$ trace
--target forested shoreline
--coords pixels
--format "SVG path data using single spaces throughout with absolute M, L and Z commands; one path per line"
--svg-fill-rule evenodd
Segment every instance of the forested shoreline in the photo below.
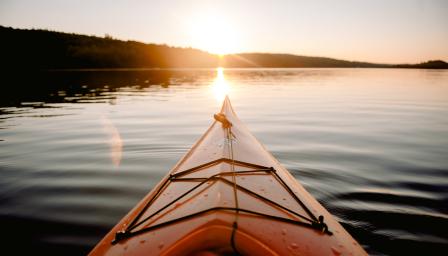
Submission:
M 448 63 L 439 60 L 435 60 L 417 64 L 382 64 L 354 61 L 350 61 L 321 57 L 300 56 L 289 54 L 252 53 L 231 54 L 220 56 L 196 49 L 176 47 L 133 41 L 126 41 L 114 39 L 110 36 L 100 37 L 58 32 L 36 29 L 17 29 L 0 26 L 0 31 L 3 69 L 30 69 L 37 70 L 60 69 L 86 69 L 93 68 L 102 69 L 125 68 L 212 68 L 216 67 L 241 68 L 310 68 L 314 67 L 325 68 L 335 67 L 340 68 L 358 67 L 363 68 L 448 68 Z

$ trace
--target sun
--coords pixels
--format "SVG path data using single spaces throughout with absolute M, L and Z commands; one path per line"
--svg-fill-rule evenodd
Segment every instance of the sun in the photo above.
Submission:
M 238 37 L 236 29 L 232 25 L 231 23 L 224 18 L 218 15 L 211 15 L 198 17 L 190 21 L 190 32 L 191 40 L 195 48 L 198 48 L 214 54 L 222 55 L 226 54 L 235 53 L 238 49 Z

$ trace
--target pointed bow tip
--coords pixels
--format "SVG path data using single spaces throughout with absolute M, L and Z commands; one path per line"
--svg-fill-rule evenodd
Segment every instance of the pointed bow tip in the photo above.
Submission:
M 233 113 L 234 113 L 230 100 L 229 96 L 227 95 L 226 95 L 224 100 L 222 106 L 220 113 L 226 114 Z
M 231 105 L 230 99 L 228 95 L 226 95 L 223 102 L 223 106 L 226 105 Z

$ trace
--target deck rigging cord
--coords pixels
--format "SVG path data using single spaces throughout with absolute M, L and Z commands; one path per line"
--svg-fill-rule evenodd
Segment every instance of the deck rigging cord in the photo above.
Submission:
M 238 226 L 239 210 L 238 193 L 237 189 L 237 185 L 235 169 L 235 164 L 233 146 L 233 134 L 231 130 L 232 125 L 230 121 L 228 121 L 224 114 L 220 114 L 220 119 L 216 118 L 216 114 L 215 117 L 216 120 L 222 122 L 222 128 L 226 131 L 227 143 L 226 143 L 229 147 L 229 157 L 231 160 L 230 168 L 231 166 L 232 179 L 234 196 L 235 206 L 236 211 L 235 212 L 235 218 L 232 227 L 231 240 L 231 244 L 233 251 L 234 249 L 235 254 L 239 255 L 236 245 L 235 237 Z
M 228 146 L 228 158 L 220 158 L 174 174 L 169 175 L 158 188 L 154 194 L 142 208 L 125 229 L 116 233 L 115 238 L 111 243 L 114 244 L 133 236 L 146 232 L 152 231 L 159 228 L 170 225 L 215 211 L 230 211 L 235 212 L 235 218 L 232 226 L 231 245 L 236 254 L 239 254 L 236 247 L 235 238 L 238 227 L 238 220 L 240 212 L 278 221 L 316 229 L 328 235 L 332 235 L 324 221 L 323 216 L 316 217 L 279 175 L 273 167 L 268 167 L 246 162 L 239 161 L 234 159 L 234 153 L 233 144 L 235 136 L 231 131 L 232 124 L 223 113 L 219 113 L 214 115 L 215 120 L 221 123 L 225 133 L 225 141 Z M 220 181 L 233 187 L 235 207 L 214 207 L 178 218 L 157 224 L 144 227 L 138 230 L 135 229 L 180 200 L 210 181 Z M 257 193 L 237 184 L 237 176 L 248 175 L 272 175 L 277 181 L 305 211 L 309 217 L 305 216 L 290 209 Z M 267 203 L 275 206 L 298 218 L 303 220 L 303 221 L 266 214 L 246 209 L 240 208 L 238 200 L 238 191 L 243 192 L 259 199 Z M 162 193 L 171 182 L 197 182 L 198 184 L 176 198 L 145 218 L 141 219 L 145 212 Z M 208 177 L 188 178 L 182 177 L 202 169 L 220 164 L 221 163 L 226 163 L 230 165 L 230 171 L 217 173 Z M 252 168 L 244 171 L 236 171 L 235 166 Z M 224 177 L 231 176 L 231 182 Z

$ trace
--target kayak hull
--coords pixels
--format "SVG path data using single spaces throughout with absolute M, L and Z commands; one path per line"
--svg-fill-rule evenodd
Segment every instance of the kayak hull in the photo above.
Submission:
M 300 184 L 255 138 L 237 117 L 230 104 L 230 100 L 226 97 L 222 109 L 211 126 L 191 149 L 147 196 L 116 225 L 91 252 L 90 255 L 176 255 L 227 255 L 237 253 L 243 255 L 368 255 L 365 251 L 331 215 Z

